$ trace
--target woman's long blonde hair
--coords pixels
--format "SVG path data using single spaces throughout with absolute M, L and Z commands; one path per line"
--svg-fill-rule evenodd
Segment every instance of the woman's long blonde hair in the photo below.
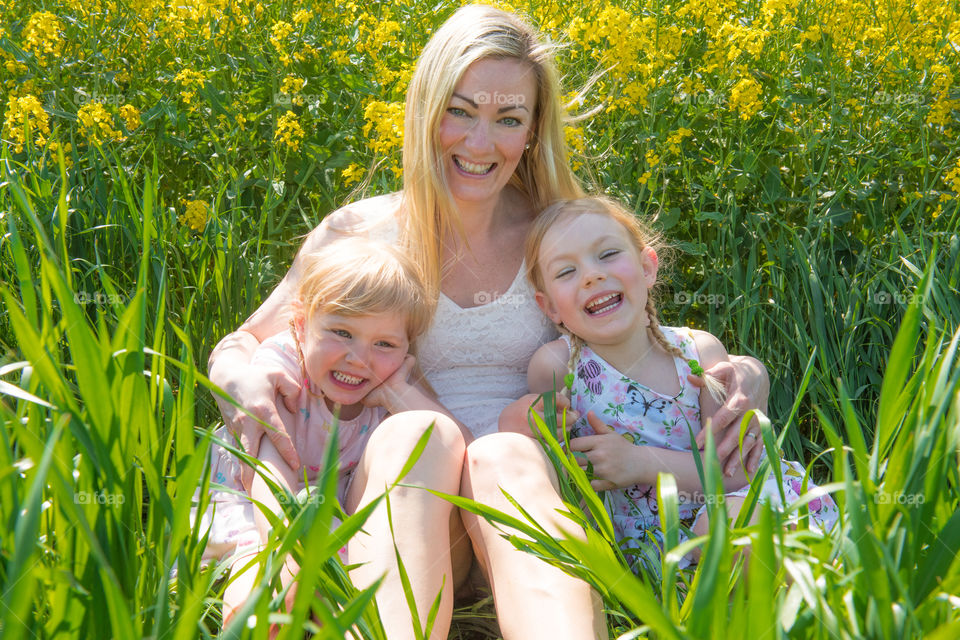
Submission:
M 510 182 L 528 197 L 533 211 L 538 211 L 555 199 L 581 197 L 583 192 L 569 165 L 563 128 L 564 114 L 560 102 L 559 82 L 553 59 L 553 47 L 541 39 L 534 28 L 518 16 L 486 5 L 468 5 L 457 10 L 431 38 L 421 54 L 407 92 L 403 156 L 404 178 L 402 209 L 406 217 L 401 225 L 402 244 L 420 267 L 428 290 L 435 295 L 439 290 L 441 274 L 441 241 L 454 233 L 463 236 L 462 225 L 451 198 L 437 132 L 456 85 L 470 65 L 482 58 L 513 59 L 529 65 L 536 78 L 537 97 L 530 142 Z

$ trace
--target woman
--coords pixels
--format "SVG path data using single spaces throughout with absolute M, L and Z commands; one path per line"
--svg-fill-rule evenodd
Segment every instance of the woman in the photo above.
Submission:
M 533 352 L 556 334 L 537 309 L 522 269 L 523 243 L 532 219 L 552 200 L 583 195 L 566 159 L 557 79 L 551 52 L 531 27 L 515 16 L 484 5 L 461 7 L 433 36 L 420 57 L 407 94 L 404 149 L 404 191 L 359 201 L 330 214 L 308 237 L 288 273 L 263 305 L 234 333 L 223 339 L 210 358 L 210 377 L 250 411 L 280 429 L 275 404 L 276 395 L 291 395 L 296 383 L 275 372 L 250 371 L 249 356 L 259 342 L 288 325 L 287 305 L 300 277 L 303 255 L 347 235 L 362 234 L 399 242 L 422 267 L 428 287 L 439 299 L 434 324 L 419 344 L 418 363 L 436 394 L 437 411 L 402 412 L 383 422 L 370 439 L 343 507 L 350 513 L 372 500 L 396 477 L 425 428 L 435 423 L 429 443 L 404 482 L 469 497 L 508 513 L 518 513 L 503 496 L 505 490 L 545 526 L 558 533 L 564 523 L 555 511 L 562 507 L 553 471 L 536 440 L 515 433 L 495 433 L 499 414 L 509 404 L 514 412 L 529 406 L 533 398 L 526 395 L 526 367 Z M 441 590 L 441 606 L 432 637 L 446 638 L 451 615 L 453 587 L 464 580 L 474 553 L 491 586 L 504 639 L 607 637 L 601 608 L 587 585 L 515 548 L 491 525 L 417 488 L 399 488 L 390 493 L 395 539 L 410 577 L 421 621 Z M 361 588 L 387 573 L 376 600 L 390 638 L 413 637 L 410 615 L 399 579 L 385 507 L 381 506 L 348 546 L 350 563 L 363 563 L 351 575 Z M 727 422 L 747 404 L 740 377 L 757 383 L 756 400 L 764 401 L 765 371 L 754 361 L 716 373 L 729 379 L 732 399 Z M 263 431 L 233 406 L 221 402 L 221 409 L 248 451 L 256 452 Z M 276 448 L 294 468 L 300 464 L 288 438 L 279 430 L 259 445 Z M 760 453 L 753 438 L 743 450 L 752 464 Z M 388 380 L 372 394 L 391 393 L 393 380 Z M 391 406 L 404 406 L 406 398 L 391 398 Z M 723 440 L 727 454 L 736 438 Z

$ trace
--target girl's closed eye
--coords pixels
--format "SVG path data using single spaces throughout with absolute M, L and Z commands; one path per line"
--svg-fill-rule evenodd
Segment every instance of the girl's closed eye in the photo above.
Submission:
M 610 258 L 615 256 L 621 253 L 621 249 L 608 249 L 600 252 L 600 258 L 601 260 Z
M 555 279 L 560 279 L 568 276 L 574 273 L 575 269 L 571 266 L 567 266 L 557 271 L 555 275 Z

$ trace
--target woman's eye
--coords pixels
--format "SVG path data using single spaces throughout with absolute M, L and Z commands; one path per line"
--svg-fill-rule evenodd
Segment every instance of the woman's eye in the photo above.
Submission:
M 457 107 L 449 107 L 446 112 L 453 116 L 458 117 L 465 117 L 468 115 L 464 109 Z
M 515 127 L 522 126 L 523 123 L 518 118 L 512 117 L 506 117 L 501 119 L 501 123 L 509 127 Z

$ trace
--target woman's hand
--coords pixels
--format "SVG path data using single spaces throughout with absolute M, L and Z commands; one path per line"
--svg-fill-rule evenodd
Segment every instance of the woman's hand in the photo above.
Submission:
M 641 481 L 638 473 L 637 447 L 630 443 L 599 418 L 592 411 L 587 413 L 587 419 L 596 435 L 576 437 L 570 440 L 570 450 L 584 453 L 585 457 L 578 456 L 581 468 L 592 464 L 593 479 L 590 484 L 596 492 L 631 486 Z
M 229 379 L 219 381 L 222 388 L 253 416 L 248 415 L 218 394 L 214 395 L 229 430 L 239 436 L 241 445 L 245 452 L 251 456 L 258 457 L 261 442 L 264 432 L 287 464 L 293 469 L 300 469 L 299 456 L 277 410 L 277 400 L 282 397 L 287 409 L 296 412 L 296 398 L 301 390 L 298 382 L 280 369 L 267 369 L 234 363 Z M 248 487 L 253 477 L 253 468 L 244 465 L 241 481 Z M 256 418 L 270 426 L 266 429 Z
M 538 434 L 529 423 L 529 412 L 531 408 L 543 419 L 543 395 L 530 393 L 511 403 L 501 412 L 498 422 L 498 430 L 502 432 L 513 432 L 536 438 Z M 571 409 L 569 400 L 562 394 L 558 392 L 554 394 L 556 406 L 556 423 L 558 427 L 557 439 L 562 442 L 563 438 L 562 428 L 565 424 L 569 427 L 579 418 L 579 414 Z
M 717 453 L 725 475 L 732 476 L 743 460 L 749 473 L 756 471 L 763 450 L 758 421 L 754 418 L 748 426 L 741 451 L 738 445 L 741 419 L 750 409 L 766 412 L 769 389 L 769 379 L 763 365 L 754 358 L 730 355 L 730 362 L 721 362 L 704 371 L 723 382 L 726 392 L 726 400 L 713 416 L 705 416 L 703 422 L 709 417 L 712 431 L 717 439 Z M 696 443 L 701 448 L 705 445 L 706 429 L 697 434 Z M 702 388 L 704 383 L 701 377 L 689 376 L 690 382 Z

